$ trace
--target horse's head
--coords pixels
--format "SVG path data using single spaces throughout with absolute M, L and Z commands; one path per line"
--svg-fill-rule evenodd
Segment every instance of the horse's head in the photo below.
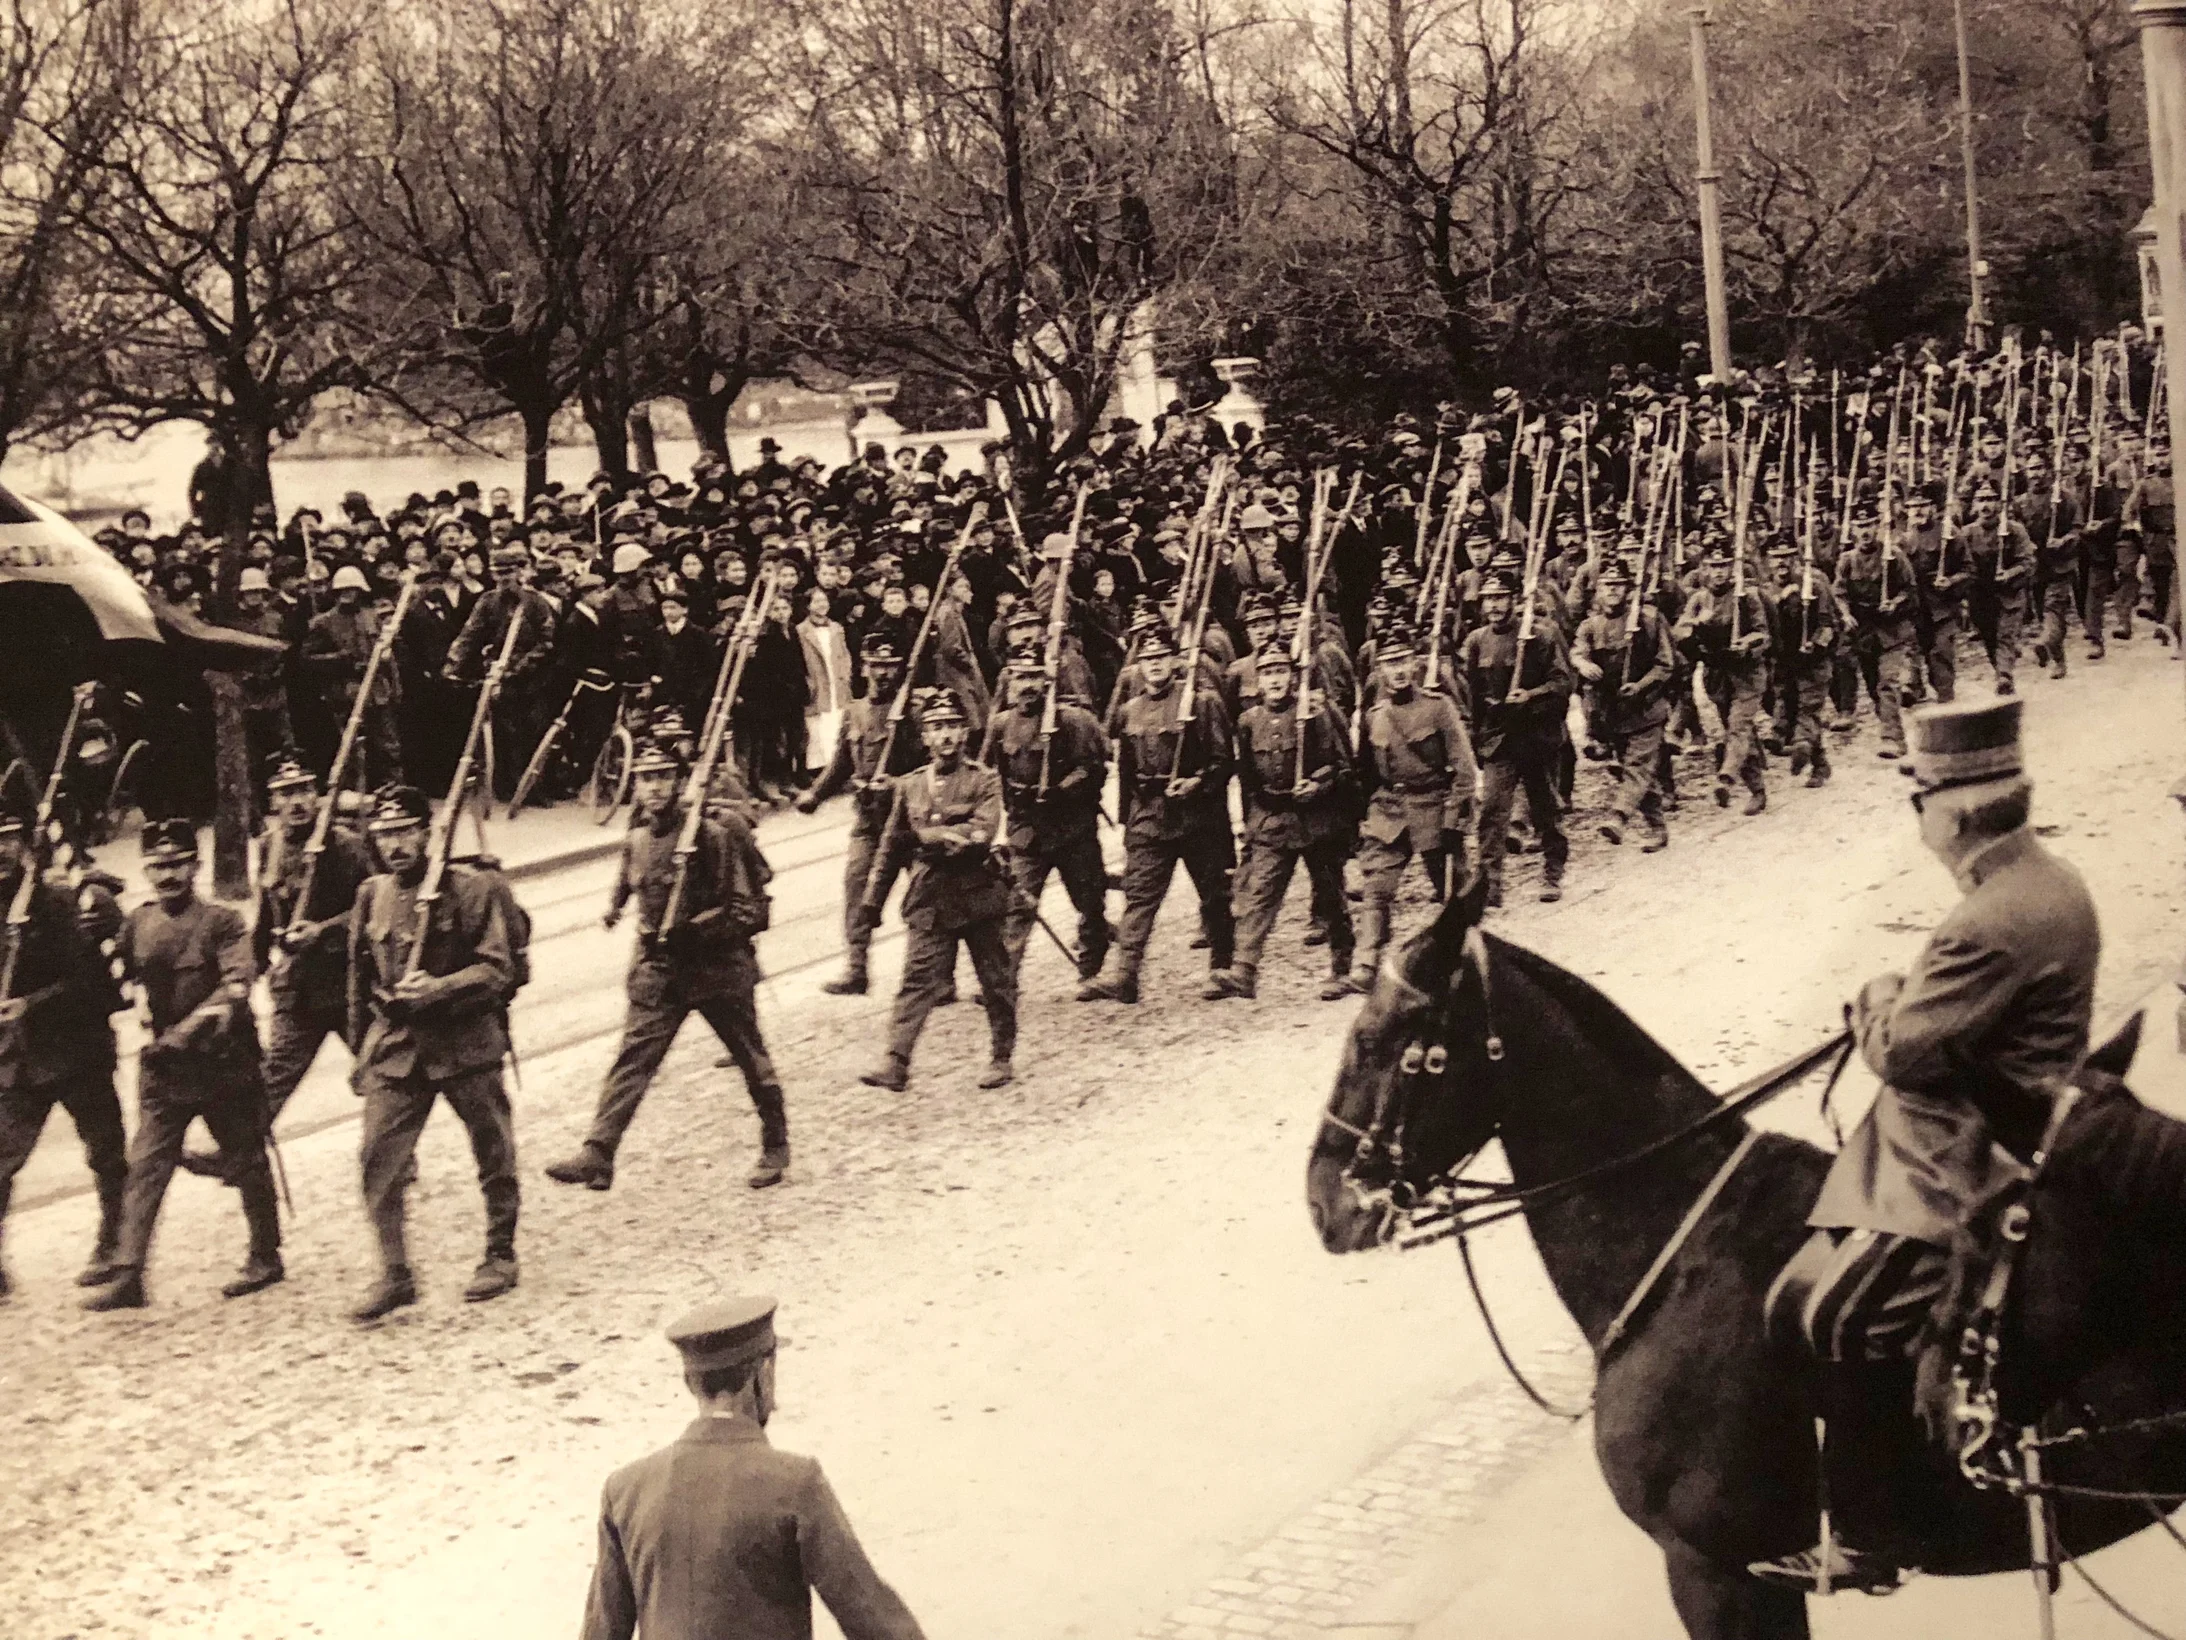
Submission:
M 1382 967 L 1349 1035 L 1334 1091 L 1316 1135 L 1308 1169 L 1308 1209 L 1326 1249 L 1339 1254 L 1379 1246 L 1396 1233 L 1409 1209 L 1455 1172 L 1493 1136 L 1499 1117 L 1488 1067 L 1503 1051 L 1494 1035 L 1485 944 L 1479 928 L 1487 886 L 1478 878 L 1425 930 L 1411 939 Z

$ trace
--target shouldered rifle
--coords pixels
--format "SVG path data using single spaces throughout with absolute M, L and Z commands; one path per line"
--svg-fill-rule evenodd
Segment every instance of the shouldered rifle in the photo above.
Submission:
M 1046 689 L 1040 733 L 1041 762 L 1037 798 L 1044 802 L 1049 792 L 1052 745 L 1059 719 L 1059 685 L 1069 581 L 1091 486 L 1081 484 L 1074 505 L 1066 552 L 1062 561 L 1055 566 L 1056 576 L 1043 668 Z
M 1424 689 L 1438 688 L 1442 645 L 1447 626 L 1448 601 L 1452 584 L 1456 577 L 1457 539 L 1463 513 L 1479 476 L 1476 468 L 1468 467 L 1460 475 L 1445 522 L 1437 559 L 1441 571 L 1434 582 Z M 1422 588 L 1422 599 L 1426 599 L 1427 589 Z
M 1333 469 L 1324 469 L 1316 473 L 1314 503 L 1307 544 L 1307 594 L 1301 602 L 1298 628 L 1294 641 L 1297 663 L 1296 729 L 1298 740 L 1294 785 L 1303 784 L 1307 773 L 1308 700 L 1311 688 L 1313 654 L 1317 646 L 1313 626 L 1313 592 L 1318 580 L 1318 568 L 1323 552 L 1322 539 L 1327 527 L 1327 505 L 1334 481 Z M 1351 493 L 1355 497 L 1358 481 L 1355 474 Z
M 1506 685 L 1504 704 L 1519 690 L 1528 645 L 1531 640 L 1535 619 L 1539 583 L 1547 538 L 1547 521 L 1551 517 L 1569 454 L 1569 445 L 1560 451 L 1547 501 L 1535 509 L 1536 515 L 1529 540 L 1524 577 L 1523 600 L 1511 675 Z
M 4 953 L 0 953 L 0 1001 L 11 1000 L 26 932 L 41 871 L 41 861 L 69 759 L 72 754 L 81 721 L 96 688 L 93 682 L 76 685 L 53 765 L 44 784 L 31 827 L 26 834 L 19 881 L 7 912 Z
M 301 873 L 296 897 L 281 931 L 282 935 L 307 919 L 307 908 L 313 891 L 318 864 L 325 851 L 344 782 L 378 674 L 391 650 L 418 584 L 413 571 L 404 575 L 394 608 L 380 630 L 365 666 L 358 693 L 346 720 L 309 835 L 303 847 Z M 276 937 L 272 960 L 276 965 L 285 959 L 286 947 Z
M 745 667 L 767 620 L 777 584 L 779 565 L 764 567 L 752 595 L 725 647 L 696 759 L 688 775 L 684 795 L 685 808 L 673 855 L 675 871 L 657 935 L 665 938 L 678 923 L 687 894 L 690 865 L 700 838 L 706 803 L 721 756 L 734 703 Z
M 459 816 L 464 808 L 477 765 L 479 745 L 490 721 L 491 709 L 515 653 L 526 615 L 524 603 L 517 601 L 501 645 L 485 675 L 447 796 L 429 829 L 424 872 L 416 897 L 416 926 L 404 968 L 404 977 L 421 973 L 433 906 L 442 892 Z
M 1438 476 L 1443 454 L 1443 438 L 1438 434 L 1429 470 L 1418 501 L 1415 520 L 1414 567 L 1422 573 L 1426 571 L 1426 559 L 1435 484 Z

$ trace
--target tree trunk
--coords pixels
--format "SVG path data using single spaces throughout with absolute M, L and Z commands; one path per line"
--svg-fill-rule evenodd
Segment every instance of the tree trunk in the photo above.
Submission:
M 629 458 L 627 406 L 620 394 L 594 384 L 580 391 L 580 407 L 594 440 L 599 468 L 622 486 L 631 478 Z
M 543 492 L 548 481 L 548 455 L 553 408 L 540 405 L 525 405 L 519 412 L 524 432 L 525 491 L 524 496 L 527 515 L 531 503 Z
M 648 404 L 640 403 L 632 408 L 626 419 L 637 468 L 649 474 L 660 470 L 655 431 Z
M 250 768 L 240 686 L 231 674 L 215 670 L 204 674 L 214 707 L 216 798 L 214 817 L 213 892 L 219 900 L 240 901 L 252 892 L 249 851 L 254 771 Z M 228 482 L 227 511 L 209 612 L 216 623 L 234 624 L 236 592 L 258 503 L 271 500 L 269 431 L 263 427 L 235 426 L 214 432 L 225 461 Z
M 728 447 L 727 424 L 731 403 L 728 395 L 687 389 L 678 395 L 692 426 L 695 438 L 702 451 L 734 470 Z

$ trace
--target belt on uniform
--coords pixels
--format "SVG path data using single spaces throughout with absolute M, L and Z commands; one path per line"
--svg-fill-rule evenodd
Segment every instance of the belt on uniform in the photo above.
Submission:
M 1449 780 L 1431 783 L 1391 781 L 1387 783 L 1385 788 L 1403 796 L 1414 797 L 1448 797 L 1452 784 Z

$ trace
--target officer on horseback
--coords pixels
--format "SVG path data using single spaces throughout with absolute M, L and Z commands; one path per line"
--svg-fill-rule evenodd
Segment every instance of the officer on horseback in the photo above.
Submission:
M 1889 1590 L 1918 1568 L 1941 1463 L 1924 1444 L 1913 1411 L 1914 1347 L 1943 1284 L 1952 1232 L 2012 1165 L 2037 1148 L 2057 1092 L 2087 1052 L 2100 939 L 2095 910 L 2080 874 L 2042 848 L 2029 826 L 2031 787 L 2022 770 L 2018 698 L 1934 707 L 1913 716 L 1915 804 L 1923 842 L 1953 874 L 1964 897 L 1933 933 L 1911 973 L 1870 980 L 1849 1012 L 1859 1049 L 1884 1086 L 1838 1155 L 1807 1221 L 1815 1233 L 1779 1276 L 1766 1299 L 1771 1334 L 1803 1343 L 1821 1363 L 1817 1400 L 1827 1423 L 1823 1459 L 1833 1531 L 1818 1547 L 1750 1568 L 1758 1578 L 1808 1591 Z

